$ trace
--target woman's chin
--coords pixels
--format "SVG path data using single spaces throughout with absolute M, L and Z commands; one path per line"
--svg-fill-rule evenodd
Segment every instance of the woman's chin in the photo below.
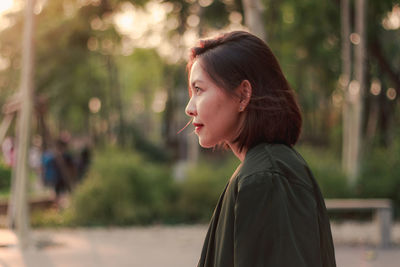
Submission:
M 211 148 L 215 147 L 216 144 L 215 143 L 211 143 L 201 139 L 200 137 L 199 139 L 199 145 L 203 148 Z

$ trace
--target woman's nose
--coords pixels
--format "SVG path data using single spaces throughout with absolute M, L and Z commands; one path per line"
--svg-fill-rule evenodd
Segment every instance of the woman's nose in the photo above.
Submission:
M 185 111 L 187 115 L 192 117 L 197 115 L 197 113 L 194 101 L 193 100 L 193 96 L 189 101 L 185 109 Z

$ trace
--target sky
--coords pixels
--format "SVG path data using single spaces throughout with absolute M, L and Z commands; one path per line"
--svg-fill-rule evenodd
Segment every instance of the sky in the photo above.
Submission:
M 13 10 L 17 7 L 17 1 L 20 5 L 22 1 L 18 0 L 0 0 L 0 30 L 1 30 L 10 26 L 10 21 L 5 18 L 5 14 Z
M 0 3 L 0 16 L 3 16 L 3 14 L 10 10 L 13 6 L 14 2 L 14 0 L 1 0 Z

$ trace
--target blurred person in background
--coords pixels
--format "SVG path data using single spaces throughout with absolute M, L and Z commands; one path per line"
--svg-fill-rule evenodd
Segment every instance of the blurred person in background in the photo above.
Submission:
M 43 181 L 46 186 L 53 188 L 55 195 L 55 202 L 56 206 L 59 206 L 63 194 L 71 191 L 75 182 L 76 178 L 76 167 L 74 163 L 73 158 L 71 154 L 68 149 L 68 142 L 62 139 L 58 139 L 55 143 L 54 149 L 46 150 L 42 155 L 42 169 Z
M 84 145 L 81 149 L 76 161 L 77 175 L 77 182 L 81 182 L 83 180 L 87 173 L 90 165 L 91 163 L 91 150 L 89 146 L 88 145 Z
M 319 188 L 307 164 L 294 148 L 300 134 L 302 122 L 300 110 L 294 94 L 281 70 L 280 65 L 268 46 L 260 39 L 248 32 L 239 31 L 227 33 L 212 39 L 201 40 L 198 45 L 192 49 L 187 67 L 190 99 L 185 112 L 190 116 L 201 146 L 205 148 L 220 146 L 228 148 L 240 159 L 241 163 L 228 182 L 218 202 L 210 223 L 199 262 L 197 267 L 224 267 L 228 266 L 243 267 L 255 266 L 262 267 L 331 267 L 336 265 L 330 226 L 324 201 Z

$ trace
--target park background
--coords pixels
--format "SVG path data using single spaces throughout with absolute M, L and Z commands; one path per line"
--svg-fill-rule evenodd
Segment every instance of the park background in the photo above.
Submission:
M 190 127 L 178 134 L 189 120 L 183 111 L 188 100 L 185 64 L 189 49 L 199 38 L 230 30 L 252 30 L 265 39 L 277 57 L 286 76 L 298 96 L 304 118 L 303 130 L 297 148 L 308 162 L 326 198 L 390 198 L 393 202 L 395 219 L 400 215 L 400 122 L 398 105 L 400 90 L 400 6 L 397 0 L 365 1 L 365 34 L 356 34 L 357 1 L 350 1 L 347 24 L 350 30 L 348 38 L 343 38 L 343 1 L 292 0 L 224 1 L 203 0 L 169 1 L 65 0 L 55 1 L 37 0 L 34 9 L 34 48 L 32 85 L 34 105 L 30 122 L 30 146 L 42 151 L 54 149 L 55 140 L 61 139 L 68 143 L 70 154 L 75 157 L 85 145 L 91 150 L 91 162 L 85 176 L 77 182 L 63 204 L 47 209 L 31 209 L 29 224 L 33 227 L 115 226 L 196 223 L 207 223 L 220 193 L 239 162 L 227 151 L 201 149 Z M 5 8 L 0 17 L 0 104 L 3 108 L 2 120 L 17 115 L 22 108 L 18 101 L 24 62 L 22 56 L 25 13 L 23 0 L 1 0 Z M 359 122 L 350 116 L 350 124 L 360 124 L 360 132 L 352 132 L 359 144 L 359 156 L 352 160 L 343 160 L 348 143 L 344 145 L 346 118 L 342 111 L 351 104 L 347 91 L 356 94 L 361 104 Z M 3 156 L 0 166 L 0 199 L 6 201 L 11 200 L 12 168 Z M 53 195 L 41 185 L 43 168 L 29 168 L 29 198 Z M 349 213 L 332 216 L 337 220 L 369 220 L 372 214 Z M 364 47 L 362 82 L 358 80 L 357 54 L 361 43 Z M 12 119 L 5 135 L 13 140 L 18 136 L 18 120 Z M 350 57 L 343 56 L 347 41 Z M 346 63 L 350 62 L 350 73 L 345 74 Z M 256 2 L 255 8 L 245 6 Z

